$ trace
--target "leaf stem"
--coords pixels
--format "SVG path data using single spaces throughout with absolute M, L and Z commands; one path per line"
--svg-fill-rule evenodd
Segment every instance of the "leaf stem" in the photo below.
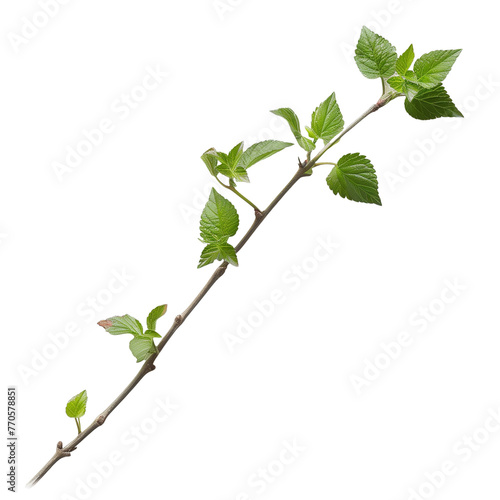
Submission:
M 220 184 L 227 189 L 231 191 L 238 196 L 248 204 L 257 212 L 261 212 L 261 210 L 253 203 L 236 189 L 234 186 L 224 184 L 217 176 L 215 177 L 219 183 Z
M 172 325 L 157 346 L 158 352 L 151 355 L 144 363 L 136 375 L 124 389 L 106 409 L 85 429 L 79 433 L 77 437 L 65 446 L 60 441 L 56 447 L 56 452 L 40 471 L 31 479 L 27 486 L 33 486 L 62 458 L 70 456 L 77 446 L 81 442 L 105 422 L 108 417 L 131 392 L 146 375 L 155 369 L 154 362 L 170 339 L 212 287 L 224 274 L 229 264 L 227 261 L 223 261 L 215 270 L 207 282 L 186 309 L 180 314 L 176 316 Z M 255 210 L 255 220 L 235 248 L 236 254 L 241 250 L 261 224 L 292 187 L 302 178 L 307 175 L 308 170 L 317 165 L 320 158 L 347 133 L 368 116 L 382 107 L 396 96 L 391 94 L 384 94 L 377 103 L 372 106 L 329 143 L 313 158 L 301 163 L 295 174 L 264 211 L 260 211 L 256 206 L 244 197 L 231 186 L 225 185 L 219 180 L 222 185 L 234 192 L 252 206 Z
M 79 417 L 75 418 L 75 421 L 77 426 L 78 432 L 78 434 L 81 434 L 82 430 L 81 432 L 81 423 L 79 418 L 77 418 Z
M 382 95 L 385 95 L 387 91 L 387 88 L 385 79 L 382 77 L 381 76 L 382 86 Z

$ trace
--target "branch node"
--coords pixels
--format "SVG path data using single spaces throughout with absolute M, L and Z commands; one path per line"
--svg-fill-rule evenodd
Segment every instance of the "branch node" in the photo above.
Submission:
M 258 219 L 258 220 L 263 218 L 263 213 L 259 210 L 255 209 L 255 218 Z
M 106 419 L 106 417 L 105 416 L 101 414 L 96 420 L 96 422 L 99 426 L 103 425 Z
M 68 451 L 65 451 L 62 441 L 59 441 L 56 446 L 56 457 L 58 457 L 57 460 L 61 458 L 67 457 L 71 455 L 72 454 Z M 73 448 L 76 449 L 76 448 L 77 447 Z
M 183 319 L 182 315 L 178 315 L 175 317 L 175 321 L 176 325 L 180 325 L 183 321 Z
M 215 274 L 215 278 L 218 279 L 223 276 L 227 268 L 227 263 L 226 265 L 222 264 L 216 270 L 214 274 Z

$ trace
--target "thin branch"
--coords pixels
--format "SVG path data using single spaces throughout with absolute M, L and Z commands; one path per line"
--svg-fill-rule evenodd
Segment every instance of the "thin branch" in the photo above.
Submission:
M 111 413 L 132 391 L 145 376 L 155 369 L 154 362 L 170 339 L 212 287 L 225 272 L 228 266 L 228 262 L 224 261 L 216 269 L 207 282 L 183 313 L 175 317 L 173 324 L 158 344 L 156 353 L 149 357 L 132 380 L 110 405 L 85 429 L 74 439 L 63 448 L 62 442 L 57 443 L 56 452 L 47 463 L 31 480 L 27 486 L 33 486 L 62 458 L 67 457 L 76 449 L 77 445 L 90 435 L 93 431 L 102 426 Z M 263 212 L 237 192 L 235 193 L 249 203 L 255 209 L 255 220 L 246 233 L 235 247 L 236 252 L 240 251 L 264 220 L 292 187 L 303 177 L 307 175 L 308 171 L 316 165 L 321 157 L 348 132 L 369 115 L 379 109 L 393 99 L 392 95 L 388 98 L 384 95 L 376 104 L 371 107 L 328 144 L 312 159 L 308 158 L 304 163 L 300 163 L 299 169 Z M 232 187 L 224 185 L 230 189 Z

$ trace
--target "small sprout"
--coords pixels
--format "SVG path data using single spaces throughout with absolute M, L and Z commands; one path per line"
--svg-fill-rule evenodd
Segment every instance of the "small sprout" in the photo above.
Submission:
M 71 418 L 75 418 L 76 423 L 79 435 L 81 432 L 81 425 L 80 418 L 83 417 L 86 411 L 87 398 L 87 394 L 86 389 L 69 400 L 66 407 L 66 412 L 67 416 Z

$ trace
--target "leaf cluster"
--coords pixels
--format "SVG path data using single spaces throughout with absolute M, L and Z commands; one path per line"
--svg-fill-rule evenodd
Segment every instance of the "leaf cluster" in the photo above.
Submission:
M 157 320 L 163 316 L 167 310 L 167 304 L 155 307 L 149 314 L 146 323 L 147 327 L 145 331 L 143 325 L 136 319 L 128 314 L 121 316 L 114 316 L 105 320 L 98 322 L 98 325 L 103 327 L 109 334 L 114 335 L 131 334 L 133 337 L 129 344 L 130 350 L 138 362 L 144 361 L 151 355 L 157 353 L 157 348 L 154 342 L 154 338 L 161 338 L 161 336 L 156 330 L 156 326 Z
M 462 115 L 453 103 L 442 84 L 462 50 L 440 50 L 427 53 L 415 61 L 413 44 L 398 57 L 396 49 L 389 41 L 363 26 L 355 53 L 355 61 L 362 74 L 369 79 L 382 79 L 384 92 L 379 102 L 383 104 L 399 96 L 405 96 L 404 106 L 409 115 L 417 119 L 426 120 L 441 117 L 461 117 Z M 197 267 L 203 267 L 216 261 L 225 261 L 237 267 L 238 261 L 235 248 L 228 241 L 238 230 L 239 216 L 233 204 L 213 188 L 200 219 L 200 239 L 205 245 Z M 313 110 L 309 125 L 304 126 L 307 135 L 303 132 L 298 115 L 289 107 L 274 109 L 272 113 L 286 120 L 297 144 L 306 152 L 308 162 L 320 139 L 327 149 L 340 140 L 344 126 L 344 121 L 335 93 L 332 93 Z M 235 190 L 236 182 L 249 182 L 248 167 L 292 145 L 283 141 L 270 140 L 257 143 L 244 150 L 243 142 L 238 143 L 226 154 L 210 148 L 201 157 L 210 172 L 219 182 L 255 207 L 255 206 Z M 341 157 L 327 176 L 326 183 L 333 193 L 353 201 L 381 205 L 375 169 L 369 159 L 359 153 L 350 153 Z M 229 185 L 224 184 L 218 179 L 219 173 L 229 179 Z M 303 172 L 311 175 L 316 162 Z
M 405 96 L 405 108 L 409 115 L 416 119 L 427 120 L 442 117 L 463 117 L 462 113 L 458 110 L 445 89 L 442 83 L 448 75 L 461 52 L 461 49 L 449 50 L 437 50 L 424 54 L 414 62 L 415 56 L 413 45 L 409 46 L 398 58 L 396 50 L 386 39 L 368 29 L 363 27 L 355 52 L 355 60 L 362 74 L 368 78 L 383 78 L 384 86 L 387 84 L 400 95 Z

